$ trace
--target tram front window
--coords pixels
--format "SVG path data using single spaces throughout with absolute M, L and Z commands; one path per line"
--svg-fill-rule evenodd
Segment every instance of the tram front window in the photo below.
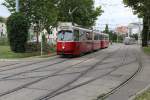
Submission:
M 58 40 L 61 41 L 73 41 L 74 39 L 73 32 L 69 31 L 62 31 L 58 32 Z

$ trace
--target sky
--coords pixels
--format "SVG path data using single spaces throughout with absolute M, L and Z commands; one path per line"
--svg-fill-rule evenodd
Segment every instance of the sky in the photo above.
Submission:
M 0 16 L 7 17 L 11 14 L 10 13 L 5 6 L 1 5 L 1 3 L 5 0 L 0 0 Z
M 106 24 L 109 24 L 109 27 L 113 29 L 118 26 L 125 26 L 129 24 L 130 23 L 135 22 L 139 22 L 139 20 L 137 16 L 135 15 L 133 15 L 132 9 L 127 7 L 125 7 L 124 3 L 123 5 L 123 0 L 95 0 L 95 5 L 96 7 L 101 5 L 103 10 L 104 10 L 104 14 L 103 12 L 102 16 L 98 17 L 98 19 L 96 23 L 96 27 L 102 29 L 104 29 Z
M 104 29 L 106 24 L 109 24 L 109 27 L 113 29 L 118 26 L 125 25 L 127 25 L 132 22 L 138 22 L 139 20 L 136 15 L 133 15 L 132 10 L 132 9 L 125 7 L 122 1 L 123 0 L 95 0 L 95 5 L 96 7 L 101 5 L 103 10 L 104 10 L 104 14 L 103 12 L 102 16 L 99 16 L 97 21 L 96 22 L 96 26 L 94 27 L 101 29 L 99 30 L 103 30 Z M 7 17 L 11 14 L 10 13 L 7 9 L 7 8 L 1 5 L 0 6 L 0 16 Z M 5 0 L 0 0 L 0 5 L 3 1 Z

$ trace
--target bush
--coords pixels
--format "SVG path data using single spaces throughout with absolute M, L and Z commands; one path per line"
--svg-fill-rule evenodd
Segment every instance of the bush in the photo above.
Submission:
M 37 44 L 37 42 L 30 42 L 26 44 L 26 52 L 36 52 L 41 50 L 40 47 L 40 43 Z
M 40 52 L 41 50 L 41 45 L 39 42 L 38 44 L 35 42 L 29 42 L 31 43 L 27 43 L 26 48 L 26 52 Z M 54 45 L 50 45 L 47 43 L 43 43 L 43 50 L 44 54 L 46 54 L 50 52 L 55 52 L 56 48 L 56 46 Z
M 16 13 L 12 14 L 8 19 L 7 24 L 8 37 L 11 49 L 13 51 L 17 53 L 21 53 L 25 52 L 25 46 L 27 42 L 28 34 L 28 30 L 29 28 L 28 23 L 24 15 L 20 13 Z

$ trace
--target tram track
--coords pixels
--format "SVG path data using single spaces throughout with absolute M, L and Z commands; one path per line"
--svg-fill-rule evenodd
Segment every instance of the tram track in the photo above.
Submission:
M 0 93 L 0 97 L 4 96 L 4 95 L 7 95 L 14 92 L 20 90 L 26 87 L 46 79 L 50 77 L 55 75 L 69 68 L 79 64 L 78 65 L 88 60 L 92 59 L 92 58 L 96 57 L 96 55 L 94 54 L 93 57 L 91 57 L 78 63 L 71 66 L 68 66 L 68 67 L 61 69 L 51 74 L 52 74 L 45 77 L 39 78 L 40 79 L 34 80 L 35 81 L 30 82 L 20 86 L 2 93 Z M 8 77 L 5 77 L 5 78 L 1 79 L 1 82 L 3 80 L 4 81 L 4 79 L 7 79 L 7 78 L 12 77 L 12 75 Z M 22 74 L 22 73 L 17 74 L 17 75 Z M 90 70 L 91 68 L 87 70 Z M 84 72 L 85 74 L 86 72 Z M 34 69 L 35 70 L 35 69 Z M 37 69 L 36 69 L 37 70 Z M 31 70 L 30 70 L 31 71 Z M 33 71 L 33 70 L 32 70 Z M 15 75 L 16 75 L 16 74 Z M 14 76 L 14 75 L 13 76 Z
M 19 65 L 23 63 L 17 63 L 19 62 L 15 63 L 2 66 L 0 66 L 0 68 L 5 68 L 3 67 L 7 68 L 6 67 L 16 66 L 16 67 L 5 69 L 4 70 L 0 69 L 0 72 L 3 72 L 11 70 L 18 69 L 25 67 L 26 67 L 37 64 L 48 62 L 52 60 L 56 60 L 58 57 L 55 58 L 43 60 L 36 62 L 38 61 L 30 63 L 21 65 Z M 97 52 L 92 53 L 95 54 Z M 71 57 L 69 60 L 72 59 Z M 89 56 L 87 55 L 86 55 L 84 56 Z M 66 62 L 68 60 L 67 58 Z M 82 58 L 84 58 L 83 56 Z M 89 53 L 89 55 L 90 55 L 90 54 Z M 76 59 L 76 58 L 75 57 L 75 59 Z M 78 59 L 78 58 L 77 57 L 77 59 Z M 17 67 L 17 65 L 18 65 L 18 66 Z M 51 65 L 50 64 L 50 66 L 51 66 Z
M 38 98 L 40 99 L 34 99 L 37 100 L 47 100 L 47 97 L 49 97 L 49 95 L 53 94 L 60 90 L 73 83 L 79 79 L 80 78 L 91 70 L 95 68 L 97 64 L 101 63 L 103 61 L 107 58 L 109 58 L 107 57 L 109 56 L 105 57 L 99 62 L 95 64 L 91 67 L 84 71 L 78 76 L 74 79 L 70 81 L 64 85 L 60 87 L 49 93 L 45 96 L 43 97 Z
M 82 86 L 90 83 L 96 80 L 104 77 L 110 74 L 118 69 L 118 68 L 123 67 L 130 64 L 135 62 L 140 60 L 137 60 L 137 57 L 136 60 L 130 62 L 126 62 L 127 58 L 127 51 L 126 54 L 124 56 L 121 64 L 115 66 L 111 66 L 115 68 L 114 69 L 110 71 L 109 72 L 99 76 L 90 80 L 77 85 L 67 89 L 61 90 L 63 91 L 58 91 L 52 94 L 53 93 L 48 93 L 48 94 L 37 99 L 34 100 L 47 100 L 54 97 L 64 93 L 70 91 L 74 89 Z M 126 80 L 129 80 L 141 70 L 141 67 L 139 67 L 137 72 L 132 75 L 133 76 Z
M 75 59 L 77 60 L 80 59 L 88 57 L 86 58 L 89 58 L 82 61 L 84 62 L 95 57 L 96 57 L 98 52 L 94 52 L 93 54 L 86 55 L 82 57 L 78 58 L 64 59 L 66 60 L 59 61 L 55 63 L 46 65 L 44 66 L 45 65 L 32 69 L 33 70 L 29 70 L 17 73 L 7 76 L 0 78 L 0 81 L 2 81 L 11 77 L 17 76 L 23 74 L 37 71 L 38 70 L 50 67 L 54 65 L 62 63 L 66 61 L 70 61 L 72 59 L 76 60 Z M 13 68 L 5 70 L 0 70 L 0 72 L 3 72 L 16 69 L 19 68 L 20 69 L 21 68 L 30 66 L 35 64 L 39 64 L 44 62 L 48 62 L 50 60 L 45 60 L 47 61 L 42 61 L 29 64 L 28 64 L 21 66 L 16 67 L 18 68 Z M 57 60 L 55 58 L 53 59 L 49 59 L 52 60 Z M 103 52 L 104 51 L 100 52 L 103 53 Z M 4 73 L 3 75 L 5 75 Z
M 4 68 L 5 67 L 6 68 L 6 67 L 12 67 L 12 68 L 4 69 L 4 70 L 2 70 L 0 69 L 0 72 L 9 71 L 9 70 L 19 69 L 19 68 L 23 68 L 23 67 L 31 66 L 31 65 L 40 64 L 41 63 L 49 62 L 50 60 L 54 60 L 58 58 L 52 58 L 52 59 L 40 60 L 40 61 L 32 62 L 27 64 L 20 65 L 20 64 L 22 64 L 22 63 L 14 63 L 14 64 L 9 64 L 10 65 L 0 66 L 0 68 Z M 16 67 L 12 67 L 12 66 L 16 66 Z M 19 65 L 17 66 L 17 65 Z
M 29 79 L 38 78 L 47 77 L 49 75 L 43 75 L 39 76 L 29 77 L 22 78 L 18 78 L 8 79 L 4 79 L 7 80 L 20 80 Z M 68 74 L 72 75 L 70 74 L 76 74 L 84 72 L 82 71 L 78 71 L 76 72 L 70 73 L 66 73 L 53 75 L 50 77 L 59 76 L 60 76 Z M 108 68 L 103 68 L 92 70 L 93 71 L 100 70 L 113 69 L 115 67 L 113 66 Z M 130 64 L 134 63 L 136 60 L 134 60 L 126 63 L 127 65 Z M 45 72 L 44 70 L 43 72 Z
M 8 78 L 12 77 L 26 73 L 31 72 L 35 70 L 37 70 L 49 67 L 57 64 L 62 63 L 68 60 L 60 60 L 62 61 L 58 61 L 58 62 L 47 65 L 35 68 L 34 69 L 21 72 L 17 73 L 7 76 L 0 78 L 0 81 L 2 81 Z M 28 67 L 28 65 L 24 66 L 23 67 Z M 22 69 L 22 66 L 20 66 L 21 67 Z M 37 64 L 36 62 L 35 64 Z M 10 70 L 12 70 L 11 68 Z M 3 70 L 2 72 L 4 72 Z
M 63 90 L 66 86 L 70 85 L 79 79 L 84 75 L 93 69 L 98 65 L 111 56 L 111 55 L 108 56 L 102 60 L 91 67 L 91 69 L 80 74 L 82 75 L 78 77 L 64 85 L 53 91 L 49 93 L 47 93 L 47 94 L 36 99 L 34 100 L 47 100 L 61 94 L 69 91 L 82 86 L 92 82 L 109 74 L 117 70 L 118 68 L 119 67 L 124 65 L 122 64 L 124 62 L 124 58 L 123 56 L 123 60 L 121 64 L 116 66 L 117 65 L 111 67 L 116 67 L 114 69 L 107 73 L 99 76 L 88 81 L 82 83 L 78 85 L 72 87 L 68 89 L 61 91 L 62 88 Z M 127 65 L 127 64 L 123 64 L 125 65 Z M 114 54 L 113 52 L 112 54 Z
M 68 92 L 72 90 L 80 87 L 90 83 L 97 80 L 98 79 L 102 78 L 108 75 L 109 74 L 110 74 L 118 69 L 114 69 L 110 71 L 109 72 L 97 77 L 82 83 L 72 87 L 68 89 L 66 89 L 62 91 L 57 92 L 53 94 L 50 94 L 42 98 L 36 99 L 34 100 L 47 100 L 54 97 L 64 93 L 67 92 Z M 122 63 L 121 65 L 117 65 L 119 66 L 123 66 Z M 131 64 L 130 62 L 129 64 Z M 50 95 L 51 95 L 51 96 L 50 97 Z
M 130 76 L 130 77 L 125 80 L 120 84 L 114 88 L 110 91 L 106 93 L 101 96 L 98 97 L 97 100 L 104 100 L 105 99 L 116 92 L 118 90 L 129 83 L 131 81 L 139 74 L 137 73 L 140 73 L 143 67 L 142 64 L 141 60 L 141 56 L 138 56 L 138 54 L 136 54 L 136 58 L 138 63 L 138 69 L 131 75 Z
M 101 100 L 105 99 L 111 95 L 112 94 L 113 94 L 119 89 L 125 85 L 135 77 L 142 69 L 141 57 L 140 59 L 137 53 L 136 53 L 132 55 L 136 55 L 136 59 L 134 60 L 130 60 L 132 59 L 127 60 L 128 58 L 127 56 L 131 55 L 133 53 L 126 53 L 128 52 L 128 48 L 125 53 L 119 58 L 123 58 L 122 59 L 121 63 L 117 63 L 117 64 L 108 68 L 113 69 L 109 71 L 108 72 L 101 75 L 93 78 L 89 80 L 76 85 L 70 86 L 68 89 L 67 85 L 68 86 L 72 84 L 82 77 L 83 76 L 95 68 L 97 67 L 95 67 L 90 69 L 89 67 L 87 70 L 80 72 L 75 72 L 80 74 L 77 80 L 77 77 L 74 79 L 68 82 L 68 85 L 67 83 L 61 87 L 58 88 L 50 93 L 47 93 L 47 94 L 40 97 L 34 100 L 48 100 L 57 96 L 64 93 L 68 92 L 72 90 L 80 87 L 85 85 L 102 78 L 109 75 L 118 69 L 127 65 L 131 64 L 135 62 L 137 62 L 138 66 L 136 72 L 131 74 L 125 81 L 121 82 L 121 84 L 114 88 L 109 92 L 98 97 L 96 100 Z M 23 86 L 23 84 L 21 88 L 18 87 L 12 90 L 4 92 L 7 94 L 2 93 L 0 96 L 1 97 L 12 93 L 22 89 L 25 88 L 29 88 L 27 87 L 34 84 L 34 83 L 28 83 Z M 60 74 L 57 74 L 61 72 L 67 69 L 67 68 L 61 71 L 59 69 L 58 71 L 60 71 L 60 72 L 56 73 L 54 74 L 56 75 L 48 76 L 50 75 L 46 76 L 42 76 L 39 78 L 43 80 L 36 80 L 36 82 L 34 81 L 35 83 L 38 82 L 39 82 L 53 76 L 59 75 Z M 103 63 L 102 61 L 99 65 L 103 64 L 107 64 L 108 62 Z M 66 74 L 76 74 L 74 73 L 63 73 Z M 106 59 L 111 57 L 111 55 L 109 55 Z M 99 70 L 106 70 L 102 68 L 102 69 Z M 31 78 L 35 78 L 33 77 L 28 77 Z M 115 54 L 114 52 L 111 54 Z M 60 76 L 62 75 L 61 73 Z M 102 58 L 101 60 L 103 60 Z M 46 90 L 48 90 L 47 88 Z M 98 63 L 97 64 L 98 66 Z M 89 68 L 89 71 L 88 70 Z
M 20 75 L 25 73 L 34 72 L 34 71 L 46 68 L 50 67 L 54 65 L 62 63 L 66 61 L 68 61 L 68 59 L 64 59 L 66 60 L 62 60 L 52 64 L 50 64 L 43 66 L 35 68 L 31 70 L 29 70 L 22 72 L 16 73 L 12 75 L 7 76 L 2 78 L 0 78 L 0 81 L 4 80 L 8 78 Z M 32 62 L 32 65 L 37 64 L 41 63 L 40 62 L 39 63 L 35 63 L 33 64 Z M 23 67 L 28 67 L 30 65 L 26 65 L 24 66 Z M 22 67 L 22 66 L 19 66 L 21 69 Z M 5 69 L 4 71 L 0 71 L 2 72 L 6 71 Z M 86 61 L 88 60 L 83 60 Z M 11 70 L 13 69 L 8 69 Z M 70 58 L 69 60 L 71 60 Z M 84 57 L 83 56 L 83 58 L 84 58 Z M 92 60 L 92 57 L 91 58 Z M 76 58 L 75 57 L 75 59 L 76 59 Z M 78 59 L 78 58 L 77 57 L 77 59 Z M 54 58 L 54 60 L 55 60 L 55 59 Z M 43 62 L 42 61 L 42 63 L 43 63 Z M 16 69 L 16 68 L 15 67 L 15 69 Z

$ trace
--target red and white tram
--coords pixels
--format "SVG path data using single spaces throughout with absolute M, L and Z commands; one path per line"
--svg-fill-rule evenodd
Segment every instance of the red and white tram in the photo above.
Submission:
M 57 34 L 57 54 L 60 55 L 69 55 L 78 56 L 82 54 L 84 54 L 88 52 L 90 52 L 101 49 L 102 48 L 107 48 L 109 45 L 109 36 L 106 34 L 92 31 L 92 30 L 87 29 L 74 26 L 70 23 L 64 23 L 60 24 L 59 28 L 59 32 Z

